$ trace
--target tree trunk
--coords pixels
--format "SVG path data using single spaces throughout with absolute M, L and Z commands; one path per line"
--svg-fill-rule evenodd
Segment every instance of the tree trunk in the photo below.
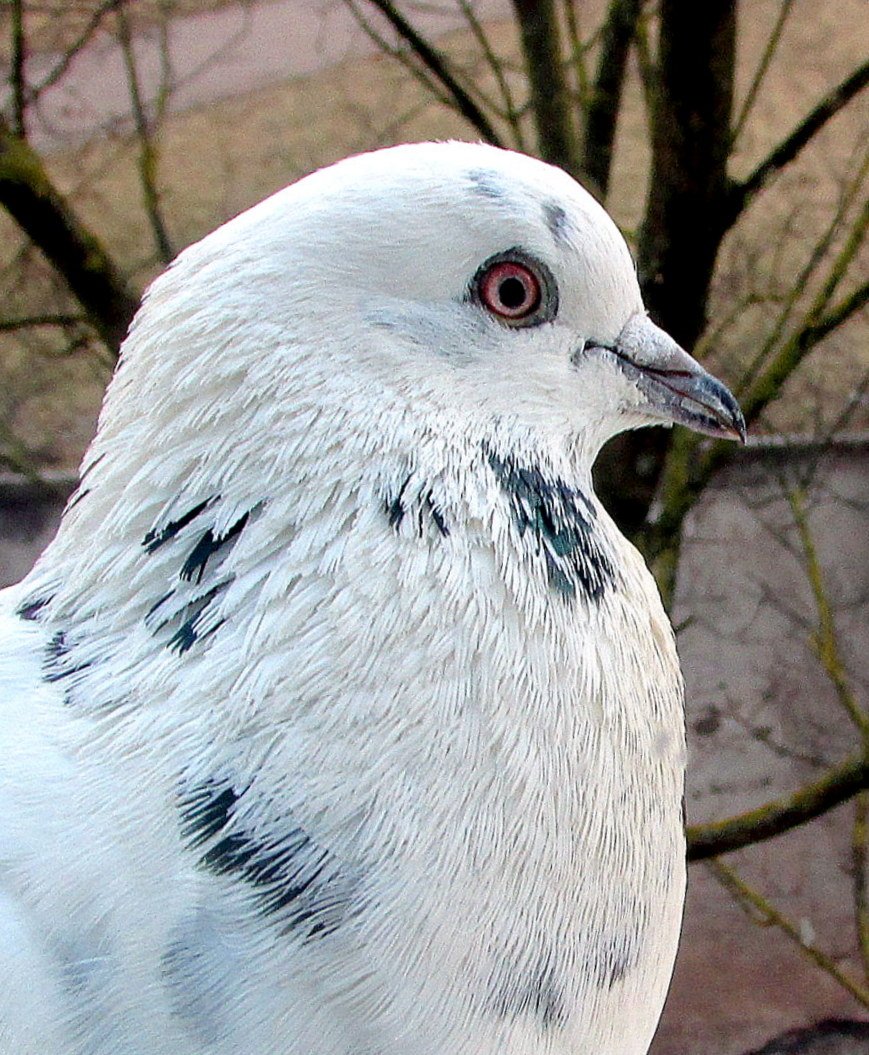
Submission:
M 562 168 L 575 176 L 579 175 L 579 151 L 576 121 L 565 72 L 558 20 L 553 0 L 512 0 L 519 25 L 531 96 L 531 110 L 535 117 L 539 155 L 546 161 Z
M 25 141 L 16 135 L 0 117 L 0 203 L 42 252 L 65 281 L 86 312 L 89 320 L 107 345 L 116 353 L 139 303 L 138 297 L 132 292 L 97 237 L 83 226 L 49 178 L 39 157 Z
M 652 162 L 649 195 L 639 243 L 639 273 L 645 301 L 653 319 L 689 350 L 705 328 L 709 290 L 718 249 L 727 227 L 731 183 L 727 173 L 736 39 L 736 0 L 662 0 L 657 81 L 651 118 Z M 613 441 L 602 454 L 596 473 L 600 493 L 623 530 L 642 545 L 642 533 L 658 482 L 670 436 L 657 430 L 625 434 Z

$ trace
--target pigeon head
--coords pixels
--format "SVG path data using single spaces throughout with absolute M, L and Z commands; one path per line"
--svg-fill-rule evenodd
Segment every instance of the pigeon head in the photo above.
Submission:
M 366 418 L 379 406 L 400 407 L 419 420 L 449 418 L 505 422 L 564 436 L 593 457 L 602 443 L 620 430 L 673 421 L 716 436 L 743 436 L 745 423 L 731 394 L 649 320 L 644 311 L 634 266 L 625 242 L 606 212 L 569 175 L 537 160 L 487 146 L 454 142 L 403 146 L 357 156 L 315 173 L 249 210 L 191 248 L 154 284 L 125 348 L 118 386 L 135 385 L 136 397 L 126 410 L 138 416 L 144 403 L 182 422 L 185 402 L 195 408 L 197 426 L 210 416 L 243 415 L 245 406 L 273 416 L 274 445 L 281 443 L 281 418 L 305 403 L 313 390 L 329 390 L 351 415 L 355 405 Z M 209 411 L 202 404 L 210 388 L 215 398 Z M 116 401 L 111 395 L 106 418 L 110 421 Z

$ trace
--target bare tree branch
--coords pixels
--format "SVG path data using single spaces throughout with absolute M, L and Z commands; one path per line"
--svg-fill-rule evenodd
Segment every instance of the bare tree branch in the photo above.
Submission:
M 563 0 L 564 18 L 567 31 L 568 47 L 568 66 L 573 72 L 576 83 L 576 90 L 581 108 L 585 107 L 590 92 L 588 71 L 586 61 L 587 44 L 583 43 L 574 0 Z
M 778 397 L 784 384 L 821 340 L 856 314 L 869 301 L 869 282 L 864 282 L 832 307 L 828 307 L 829 301 L 864 242 L 869 224 L 869 203 L 867 201 L 831 267 L 827 278 L 799 325 L 783 343 L 766 368 L 742 397 L 741 404 L 748 424 L 756 421 L 765 408 Z M 673 437 L 660 488 L 661 503 L 657 517 L 649 526 L 643 542 L 666 604 L 671 602 L 675 587 L 682 525 L 685 517 L 715 472 L 733 456 L 734 446 L 717 440 L 701 451 L 702 440 L 692 433 L 682 432 Z
M 517 105 L 504 71 L 504 62 L 496 55 L 470 0 L 459 0 L 459 5 L 470 28 L 481 49 L 498 87 L 502 102 L 502 112 L 513 134 L 515 145 L 521 150 L 526 150 L 520 118 L 521 110 Z
M 355 0 L 344 0 L 363 32 L 375 43 L 382 53 L 392 58 L 403 66 L 435 101 L 449 110 L 458 112 L 454 103 L 441 86 L 434 81 L 424 67 L 413 61 L 411 52 L 391 44 L 375 27 L 362 11 Z
M 742 408 L 747 422 L 755 421 L 763 410 L 778 396 L 783 385 L 803 360 L 822 339 L 863 307 L 867 301 L 869 283 L 864 283 L 832 308 L 827 308 L 830 299 L 852 263 L 864 241 L 869 227 L 869 202 L 866 202 L 843 247 L 833 262 L 827 279 L 808 310 L 803 322 L 782 346 L 769 364 L 741 399 Z
M 554 0 L 513 0 L 513 5 L 519 25 L 525 63 L 531 94 L 531 104 L 536 126 L 539 154 L 545 161 L 578 175 L 579 163 L 578 138 L 574 111 L 567 82 L 558 21 Z
M 827 95 L 769 154 L 744 181 L 733 184 L 730 189 L 726 218 L 727 226 L 731 226 L 765 184 L 796 158 L 817 133 L 851 101 L 869 82 L 869 60 L 856 69 Z
M 772 905 L 768 900 L 750 886 L 731 868 L 720 861 L 714 860 L 707 865 L 718 880 L 737 902 L 749 907 L 757 914 L 762 925 L 774 925 L 790 938 L 805 956 L 846 990 L 864 1007 L 869 1007 L 869 990 L 852 979 L 829 957 L 803 938 L 798 928 Z
M 26 138 L 26 100 L 25 96 L 26 84 L 25 76 L 26 46 L 23 15 L 23 0 L 11 0 L 11 39 L 12 48 L 10 78 L 12 93 L 12 127 L 15 133 L 22 138 Z
M 156 182 L 158 155 L 150 121 L 146 112 L 140 89 L 135 55 L 129 21 L 124 5 L 120 5 L 117 10 L 118 39 L 121 47 L 128 84 L 132 111 L 139 144 L 138 168 L 144 207 L 154 238 L 159 258 L 165 265 L 170 262 L 175 254 L 162 213 L 159 193 Z
M 47 326 L 68 327 L 88 321 L 84 315 L 62 314 L 44 314 L 12 319 L 0 319 L 0 332 L 13 332 L 39 326 Z
M 68 47 L 58 63 L 42 81 L 31 89 L 28 94 L 27 102 L 32 103 L 40 93 L 57 83 L 65 74 L 76 56 L 89 42 L 100 27 L 105 17 L 111 12 L 123 4 L 126 0 L 102 0 L 94 10 L 90 18 L 80 34 Z
M 869 787 L 869 762 L 860 755 L 833 768 L 822 777 L 786 797 L 769 802 L 762 806 L 727 819 L 706 824 L 689 826 L 686 830 L 688 845 L 688 860 L 694 862 L 725 854 L 779 836 L 816 818 L 833 809 Z
M 789 283 L 789 288 L 775 324 L 767 335 L 758 351 L 734 388 L 734 394 L 739 398 L 747 390 L 782 339 L 797 303 L 826 256 L 838 232 L 847 213 L 861 189 L 869 168 L 869 148 L 864 153 L 862 163 L 853 177 L 844 188 L 828 225 L 816 242 L 803 267 Z
M 739 114 L 733 124 L 731 135 L 731 143 L 735 143 L 739 136 L 752 110 L 761 86 L 766 75 L 781 38 L 787 20 L 793 8 L 794 0 L 782 0 L 778 15 L 774 26 L 767 41 L 759 63 L 748 89 Z
M 600 194 L 605 199 L 608 190 L 615 137 L 630 47 L 642 6 L 642 0 L 612 0 L 602 31 L 601 48 L 586 118 L 582 157 L 582 170 Z
M 117 351 L 139 302 L 98 238 L 82 224 L 58 190 L 52 184 L 39 157 L 25 141 L 13 133 L 4 120 L 0 117 L 0 203 L 38 247 L 66 282 L 100 336 L 110 348 Z
M 827 676 L 835 690 L 838 701 L 864 739 L 864 756 L 869 762 L 869 718 L 858 702 L 848 683 L 839 647 L 832 607 L 824 584 L 821 564 L 810 528 L 806 508 L 806 496 L 802 490 L 794 489 L 789 492 L 788 498 L 802 549 L 803 561 L 817 612 L 818 624 L 812 636 L 813 648 Z
M 855 799 L 855 812 L 852 836 L 852 858 L 854 893 L 855 921 L 865 978 L 869 981 L 869 889 L 867 889 L 867 843 L 869 843 L 869 794 L 862 792 Z
M 450 70 L 448 60 L 427 39 L 423 37 L 389 0 L 365 0 L 372 6 L 379 10 L 395 31 L 411 48 L 418 58 L 444 88 L 455 109 L 477 130 L 483 139 L 497 146 L 503 146 L 501 140 L 487 116 Z

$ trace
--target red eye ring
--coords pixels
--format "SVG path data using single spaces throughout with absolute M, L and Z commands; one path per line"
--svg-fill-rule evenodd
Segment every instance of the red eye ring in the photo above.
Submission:
M 524 320 L 535 313 L 541 305 L 542 297 L 542 287 L 540 279 L 529 267 L 516 261 L 503 260 L 491 264 L 479 278 L 477 287 L 479 300 L 483 307 L 499 318 L 509 322 Z

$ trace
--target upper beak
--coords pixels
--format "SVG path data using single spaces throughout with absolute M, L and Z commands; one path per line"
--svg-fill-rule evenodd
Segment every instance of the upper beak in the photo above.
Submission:
M 746 442 L 746 424 L 738 404 L 728 389 L 643 314 L 637 313 L 630 318 L 613 345 L 597 345 L 614 354 L 622 371 L 633 380 L 648 402 L 648 409 L 664 420 L 680 423 L 696 431 L 719 438 L 727 437 Z

